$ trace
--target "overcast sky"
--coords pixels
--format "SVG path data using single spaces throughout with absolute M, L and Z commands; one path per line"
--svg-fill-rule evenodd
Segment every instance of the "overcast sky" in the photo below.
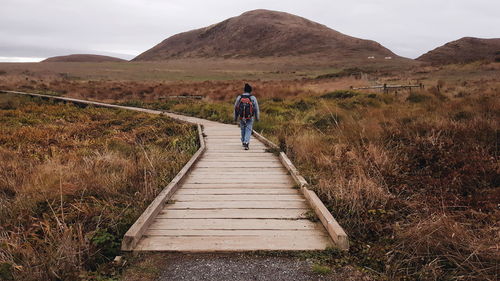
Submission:
M 337 0 L 247 0 L 243 1 L 233 0 L 82 0 L 0 0 L 0 61 L 35 61 L 52 56 L 79 53 L 90 53 L 116 56 L 127 59 L 132 58 L 174 34 L 210 25 L 241 14 L 246 11 L 260 8 L 287 12 L 301 16 L 320 23 L 348 35 L 377 41 L 397 54 L 405 57 L 414 58 L 447 42 L 467 36 L 486 38 L 500 38 L 500 0 L 357 0 L 353 1 Z

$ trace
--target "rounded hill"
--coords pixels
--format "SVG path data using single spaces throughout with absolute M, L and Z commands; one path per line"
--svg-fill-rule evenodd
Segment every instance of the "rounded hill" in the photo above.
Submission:
M 395 54 L 375 41 L 360 39 L 343 34 L 324 25 L 288 13 L 265 10 L 254 10 L 207 27 L 178 34 L 168 38 L 156 46 L 136 57 L 134 61 L 157 61 L 173 59 L 196 58 L 255 58 L 310 55 L 327 59 L 354 58 L 366 58 L 370 56 L 396 58 Z
M 500 38 L 492 39 L 485 39 L 470 37 L 465 37 L 458 40 L 450 42 L 427 53 L 417 58 L 417 60 L 437 64 L 466 63 L 481 60 L 495 60 L 500 61 Z
M 48 58 L 42 61 L 43 62 L 125 62 L 126 60 L 114 57 L 98 55 L 88 54 L 72 54 L 74 55 L 60 56 L 59 56 Z

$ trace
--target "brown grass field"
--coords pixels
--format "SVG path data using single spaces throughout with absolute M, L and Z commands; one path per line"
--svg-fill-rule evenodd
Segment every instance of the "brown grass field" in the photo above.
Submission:
M 91 65 L 0 64 L 0 89 L 28 91 L 169 110 L 225 122 L 231 122 L 232 102 L 246 81 L 253 85 L 261 106 L 262 118 L 255 128 L 276 142 L 293 160 L 349 235 L 353 246 L 348 253 L 330 252 L 322 253 L 320 259 L 331 267 L 353 266 L 370 274 L 374 280 L 497 280 L 499 271 L 500 222 L 500 165 L 498 152 L 500 112 L 500 63 L 479 62 L 470 64 L 441 66 L 408 65 L 399 69 L 394 66 L 343 67 L 281 65 L 281 69 L 259 65 L 238 71 L 241 67 L 229 61 L 227 65 L 193 65 L 175 73 L 163 70 L 180 68 L 163 66 L 155 77 L 153 64 L 115 64 L 108 76 L 102 67 L 90 74 Z M 397 90 L 386 94 L 376 91 L 353 91 L 349 88 L 383 84 L 425 84 L 424 90 Z M 28 254 L 16 260 L 2 257 L 3 263 L 16 268 L 21 260 L 34 258 Z M 44 210 L 46 219 L 60 217 L 61 209 L 53 211 L 48 207 Z M 8 181 L 12 189 L 23 186 L 22 175 Z M 51 173 L 46 170 L 31 170 L 31 177 L 42 178 Z M 16 233 L 34 233 L 27 223 L 19 225 Z M 61 195 L 53 191 L 50 207 L 55 208 Z M 202 95 L 204 100 L 172 97 L 181 95 Z M 57 177 L 53 186 L 42 186 L 39 190 L 59 190 Z M 17 192 L 5 198 L 7 205 L 17 201 Z M 32 165 L 28 157 L 14 165 Z M 14 149 L 0 141 L 0 149 L 9 151 Z M 82 223 L 77 217 L 68 225 L 75 227 Z M 83 177 L 80 182 L 86 185 L 93 179 Z M 2 138 L 13 136 L 2 129 Z M 57 260 L 54 252 L 46 252 L 50 258 Z M 88 137 L 85 143 L 92 143 L 92 137 Z M 10 124 L 3 119 L 0 126 Z M 12 248 L 23 248 L 19 243 Z M 163 139 L 161 134 L 156 141 Z
M 74 105 L 49 102 L 38 99 L 0 94 L 0 207 L 0 280 L 103 280 L 100 275 L 111 276 L 116 272 L 107 263 L 119 254 L 120 242 L 124 234 L 158 192 L 171 180 L 197 149 L 197 132 L 193 126 L 175 122 L 166 117 L 99 108 L 80 108 Z

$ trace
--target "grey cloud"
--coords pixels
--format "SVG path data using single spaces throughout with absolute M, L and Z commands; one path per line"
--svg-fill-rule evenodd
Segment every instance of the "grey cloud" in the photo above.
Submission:
M 10 56 L 43 57 L 78 52 L 106 54 L 116 54 L 123 58 L 129 58 L 146 50 L 169 36 L 185 31 L 206 26 L 240 14 L 245 11 L 261 8 L 283 11 L 302 16 L 349 35 L 377 41 L 400 55 L 414 58 L 444 43 L 464 36 L 489 37 L 500 37 L 500 17 L 496 14 L 500 9 L 500 2 L 489 0 L 425 0 L 415 1 L 385 0 L 329 1 L 325 0 L 291 1 L 280 0 L 274 1 L 252 0 L 242 1 L 162 0 L 51 0 L 2 0 L 0 11 L 0 57 Z

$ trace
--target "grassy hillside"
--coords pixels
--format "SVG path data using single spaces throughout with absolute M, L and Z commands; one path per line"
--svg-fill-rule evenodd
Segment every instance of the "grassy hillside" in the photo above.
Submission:
M 165 116 L 154 116 L 133 112 L 90 107 L 80 108 L 70 104 L 57 103 L 22 97 L 0 94 L 0 191 L 0 280 L 103 280 L 104 276 L 113 276 L 114 269 L 107 263 L 118 254 L 121 239 L 126 231 L 160 190 L 171 180 L 198 147 L 196 130 L 192 126 L 175 122 Z

